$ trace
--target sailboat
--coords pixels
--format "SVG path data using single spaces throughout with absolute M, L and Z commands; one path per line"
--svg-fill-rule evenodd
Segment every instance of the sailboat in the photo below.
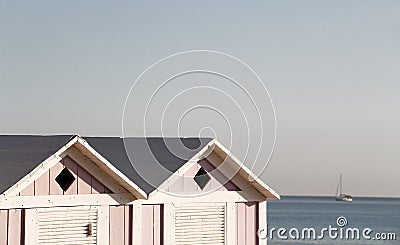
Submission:
M 342 193 L 342 174 L 340 174 L 339 182 L 336 190 L 336 201 L 352 202 L 353 200 L 352 196 L 347 194 Z

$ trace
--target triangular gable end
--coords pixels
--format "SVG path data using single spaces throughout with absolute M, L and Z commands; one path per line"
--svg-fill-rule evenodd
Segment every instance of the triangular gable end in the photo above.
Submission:
M 172 193 L 185 193 L 208 191 L 212 190 L 219 191 L 235 191 L 242 194 L 246 198 L 252 195 L 256 199 L 264 200 L 271 199 L 280 199 L 280 196 L 260 179 L 255 177 L 253 173 L 237 159 L 224 147 L 218 141 L 214 139 L 194 156 L 173 175 L 162 184 L 159 188 L 148 196 L 155 197 L 156 193 L 166 191 Z M 193 177 L 201 166 L 209 173 L 214 173 L 209 182 L 202 189 L 190 178 L 182 178 L 182 176 Z M 233 176 L 228 182 L 226 176 Z M 215 177 L 214 184 L 212 181 L 214 176 Z M 214 188 L 219 184 L 220 188 Z M 222 187 L 220 183 L 224 184 Z
M 58 162 L 38 178 L 31 183 L 19 193 L 19 196 L 28 196 L 51 195 L 70 195 L 115 193 L 106 186 L 106 185 L 91 174 L 74 159 L 67 155 L 62 160 Z

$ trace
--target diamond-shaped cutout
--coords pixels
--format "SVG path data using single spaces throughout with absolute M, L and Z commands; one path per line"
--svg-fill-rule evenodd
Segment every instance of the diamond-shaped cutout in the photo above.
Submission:
M 198 185 L 202 190 L 207 184 L 210 180 L 211 178 L 207 172 L 205 171 L 203 167 L 201 167 L 198 171 L 194 177 L 194 180 Z
M 72 184 L 75 180 L 75 178 L 71 172 L 66 168 L 64 168 L 60 173 L 55 179 L 55 180 L 63 190 L 63 191 L 67 191 L 68 189 Z

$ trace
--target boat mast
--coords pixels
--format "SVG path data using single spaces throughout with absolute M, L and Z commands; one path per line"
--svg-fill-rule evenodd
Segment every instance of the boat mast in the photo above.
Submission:
M 341 181 L 342 183 L 342 175 L 341 173 L 339 180 L 336 191 L 336 195 L 337 197 L 341 195 L 342 189 L 341 185 L 342 187 Z M 340 190 L 340 194 L 339 192 Z

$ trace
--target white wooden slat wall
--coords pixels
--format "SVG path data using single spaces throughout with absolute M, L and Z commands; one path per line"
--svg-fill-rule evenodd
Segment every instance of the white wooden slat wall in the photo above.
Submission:
M 97 222 L 98 216 L 97 209 L 89 206 L 83 206 L 81 207 L 57 208 L 47 208 L 37 209 L 38 213 L 38 225 L 37 229 L 38 235 L 38 245 L 63 244 L 70 244 L 85 245 L 96 244 L 97 234 Z M 88 235 L 88 224 L 92 224 L 92 235 Z
M 175 245 L 181 245 L 194 244 L 199 245 L 206 244 L 221 245 L 225 244 L 225 203 L 220 204 L 200 204 L 196 205 L 184 204 L 175 208 Z

